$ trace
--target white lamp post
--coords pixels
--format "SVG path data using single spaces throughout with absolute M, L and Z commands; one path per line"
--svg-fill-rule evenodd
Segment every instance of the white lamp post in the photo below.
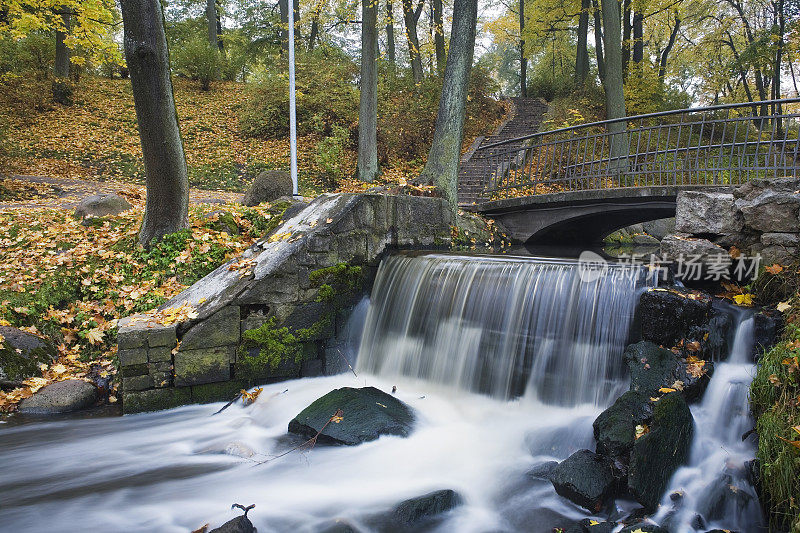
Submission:
M 288 16 L 288 49 L 289 71 L 289 84 L 290 100 L 289 104 L 290 138 L 290 170 L 293 186 L 293 195 L 298 197 L 297 154 L 296 109 L 295 92 L 295 64 L 294 49 L 295 45 L 294 32 L 294 5 L 293 0 L 287 0 Z

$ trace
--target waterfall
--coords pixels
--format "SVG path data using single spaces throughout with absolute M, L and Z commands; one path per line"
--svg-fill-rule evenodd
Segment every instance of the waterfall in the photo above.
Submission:
M 568 406 L 586 403 L 603 406 L 627 388 L 622 354 L 640 290 L 653 284 L 647 270 L 639 266 L 611 263 L 588 264 L 583 262 L 522 257 L 468 256 L 429 254 L 416 256 L 400 255 L 384 259 L 378 271 L 358 356 L 357 369 L 386 379 L 403 376 L 502 398 L 529 396 L 552 405 Z

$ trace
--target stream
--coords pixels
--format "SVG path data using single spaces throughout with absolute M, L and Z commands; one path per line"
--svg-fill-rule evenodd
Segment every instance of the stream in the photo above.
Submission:
M 642 268 L 613 264 L 587 278 L 576 261 L 532 258 L 464 257 L 446 254 L 397 255 L 382 262 L 369 303 L 350 326 L 362 330 L 355 371 L 327 377 L 299 379 L 265 386 L 253 406 L 236 404 L 216 415 L 222 404 L 188 406 L 168 411 L 115 417 L 57 420 L 0 426 L 0 523 L 6 531 L 191 531 L 208 523 L 213 528 L 242 513 L 230 504 L 257 505 L 248 515 L 260 532 L 316 532 L 336 518 L 343 518 L 365 531 L 375 530 L 370 519 L 406 499 L 439 489 L 455 489 L 465 501 L 429 529 L 444 532 L 551 532 L 586 517 L 588 512 L 556 494 L 551 483 L 526 474 L 544 461 L 562 460 L 581 448 L 595 449 L 591 422 L 628 387 L 622 358 L 639 294 L 653 283 Z M 752 427 L 746 393 L 755 370 L 751 361 L 752 319 L 738 311 L 729 356 L 719 363 L 703 400 L 691 407 L 696 427 L 690 462 L 675 473 L 656 520 L 676 532 L 703 531 L 716 527 L 751 532 L 763 525 L 757 498 L 744 473 L 744 463 L 754 457 L 753 439 L 740 439 Z M 298 445 L 301 440 L 287 434 L 287 423 L 314 400 L 335 388 L 369 386 L 391 391 L 416 412 L 416 427 L 408 438 L 388 436 L 354 447 L 321 446 L 274 457 Z M 619 512 L 637 507 L 621 502 Z M 718 486 L 735 487 L 720 494 Z

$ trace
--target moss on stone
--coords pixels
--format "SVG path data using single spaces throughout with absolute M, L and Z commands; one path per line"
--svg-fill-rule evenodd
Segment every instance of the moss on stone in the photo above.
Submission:
M 237 374 L 242 373 L 247 376 L 262 376 L 275 371 L 284 361 L 292 361 L 297 364 L 301 363 L 303 359 L 303 351 L 298 339 L 287 327 L 277 327 L 274 316 L 258 328 L 247 330 L 242 334 L 243 342 L 241 346 L 237 363 Z M 258 356 L 249 356 L 249 349 L 255 347 L 259 348 Z
M 233 380 L 231 381 L 191 386 L 191 392 L 193 403 L 211 403 L 219 401 L 230 401 L 243 389 L 248 389 L 248 382 L 244 380 Z
M 338 264 L 313 271 L 309 275 L 309 280 L 313 286 L 319 287 L 324 284 L 332 285 L 337 284 L 345 285 L 350 289 L 356 289 L 361 286 L 362 278 L 362 266 L 352 266 L 345 263 L 336 263 Z
M 172 387 L 123 393 L 123 412 L 127 414 L 168 409 L 191 403 L 192 397 L 190 387 Z

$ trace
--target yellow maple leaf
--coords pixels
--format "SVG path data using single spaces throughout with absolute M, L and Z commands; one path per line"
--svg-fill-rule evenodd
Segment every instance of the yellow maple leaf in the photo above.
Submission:
M 664 393 L 668 393 L 675 392 L 676 390 L 676 389 L 668 387 L 661 387 L 659 390 L 659 392 Z
M 90 343 L 95 344 L 99 344 L 103 342 L 104 333 L 101 328 L 93 328 L 87 332 L 86 336 Z
M 740 294 L 733 297 L 734 300 L 737 305 L 746 306 L 753 306 L 753 295 L 748 293 Z

